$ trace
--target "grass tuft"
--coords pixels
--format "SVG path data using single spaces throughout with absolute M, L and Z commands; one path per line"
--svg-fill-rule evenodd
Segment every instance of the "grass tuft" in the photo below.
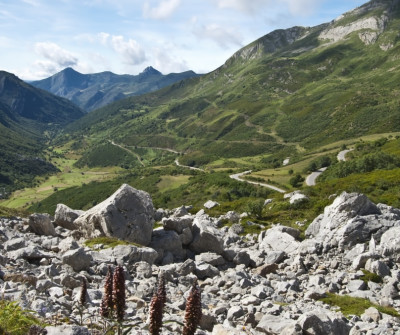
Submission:
M 103 248 L 113 248 L 119 245 L 131 245 L 139 247 L 143 247 L 137 243 L 120 240 L 116 238 L 104 236 L 101 237 L 98 237 L 91 239 L 86 240 L 84 244 L 89 247 L 93 249 L 95 249 L 96 244 L 97 245 L 103 245 Z
M 347 296 L 348 295 L 342 295 L 327 293 L 327 297 L 320 300 L 329 305 L 334 306 L 338 306 L 343 314 L 346 316 L 353 315 L 361 316 L 365 311 L 367 309 L 371 307 L 375 307 L 379 312 L 390 315 L 396 317 L 400 317 L 400 314 L 392 307 L 384 307 L 373 303 L 367 299 Z

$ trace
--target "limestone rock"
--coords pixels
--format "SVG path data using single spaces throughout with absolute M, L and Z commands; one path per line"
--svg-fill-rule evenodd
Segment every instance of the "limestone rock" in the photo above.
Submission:
M 294 253 L 298 248 L 300 244 L 294 237 L 287 233 L 282 231 L 281 227 L 273 227 L 266 232 L 265 236 L 262 240 L 260 244 L 260 249 L 265 251 L 267 253 L 273 251 L 282 251 L 288 254 Z
M 321 309 L 316 309 L 300 316 L 300 317 L 297 321 L 302 328 L 305 334 L 313 334 L 336 335 L 348 335 L 350 330 L 350 326 L 344 321 L 343 317 L 327 310 Z
M 86 251 L 82 248 L 77 248 L 79 249 L 75 249 L 68 251 L 62 256 L 62 260 L 64 264 L 68 264 L 69 265 L 77 272 L 87 269 L 90 265 L 92 258 L 92 256 L 86 253 Z
M 193 236 L 193 241 L 189 246 L 192 251 L 198 254 L 205 252 L 213 252 L 222 255 L 224 250 L 223 247 L 223 237 L 221 232 L 216 228 L 214 223 L 210 220 L 208 216 L 203 214 L 204 215 L 196 215 L 195 219 L 194 219 L 192 228 Z
M 63 204 L 58 204 L 56 208 L 54 219 L 56 225 L 57 225 L 70 230 L 74 230 L 78 228 L 76 226 L 74 223 L 75 219 L 76 219 L 85 212 L 81 210 L 74 210 Z
M 56 236 L 56 232 L 54 226 L 52 222 L 52 219 L 49 214 L 40 214 L 36 213 L 29 216 L 29 220 L 28 223 L 30 227 L 35 233 L 39 235 Z
M 75 220 L 75 224 L 77 225 L 79 230 L 83 232 L 85 237 L 92 237 L 102 235 L 113 237 L 147 246 L 151 240 L 154 221 L 154 207 L 150 195 L 146 192 L 137 190 L 125 183 L 110 197 L 101 203 L 86 212 Z
M 325 252 L 331 248 L 336 247 L 343 249 L 349 249 L 357 244 L 370 241 L 372 236 L 379 239 L 382 234 L 392 226 L 396 224 L 395 220 L 391 219 L 387 213 L 383 213 L 379 207 L 371 202 L 365 195 L 361 194 L 343 192 L 340 196 L 335 199 L 332 205 L 326 207 L 323 214 L 319 215 L 306 230 L 306 236 L 309 238 L 313 237 L 317 241 L 321 243 Z
M 165 252 L 171 252 L 174 257 L 174 259 L 178 260 L 182 260 L 186 254 L 182 247 L 182 243 L 180 238 L 178 234 L 174 231 L 169 231 L 162 229 L 157 229 L 153 231 L 152 238 L 151 242 L 149 246 L 157 251 L 163 251 L 159 253 L 162 254 Z

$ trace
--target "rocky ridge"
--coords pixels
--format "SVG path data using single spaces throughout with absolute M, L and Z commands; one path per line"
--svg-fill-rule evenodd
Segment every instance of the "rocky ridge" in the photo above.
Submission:
M 400 210 L 381 204 L 374 204 L 362 194 L 342 193 L 307 227 L 305 240 L 300 240 L 300 230 L 278 225 L 258 235 L 241 235 L 240 215 L 232 211 L 218 218 L 208 216 L 203 210 L 192 215 L 185 206 L 171 211 L 159 209 L 152 212 L 148 195 L 125 184 L 103 204 L 113 205 L 112 213 L 118 212 L 127 219 L 122 223 L 134 231 L 135 208 L 125 208 L 132 196 L 140 195 L 152 214 L 146 224 L 152 227 L 154 221 L 162 222 L 162 227 L 154 229 L 146 246 L 122 245 L 112 248 L 99 245 L 93 250 L 84 245 L 86 228 L 82 229 L 79 223 L 86 214 L 59 205 L 54 220 L 48 215 L 36 214 L 27 219 L 0 219 L 0 291 L 4 298 L 18 301 L 22 307 L 33 310 L 45 319 L 77 318 L 77 303 L 82 277 L 88 281 L 88 308 L 84 318 L 97 323 L 105 276 L 109 265 L 122 265 L 125 271 L 127 295 L 126 319 L 139 325 L 130 334 L 148 334 L 143 328 L 147 321 L 149 303 L 160 271 L 164 272 L 167 283 L 167 300 L 164 319 L 182 322 L 186 298 L 194 280 L 198 278 L 202 293 L 203 316 L 198 334 L 352 334 L 399 334 L 400 320 L 371 307 L 360 316 L 345 317 L 339 310 L 319 301 L 327 292 L 368 299 L 372 302 L 400 310 L 400 273 L 399 262 Z M 89 328 L 69 325 L 47 327 L 48 334 L 90 334 Z M 364 282 L 362 268 L 381 276 L 382 283 Z M 161 334 L 179 334 L 181 327 L 175 323 L 167 323 Z M 112 231 L 98 230 L 99 225 L 95 235 L 112 235 Z M 107 219 L 103 219 L 111 228 L 114 223 L 106 210 Z M 230 227 L 221 225 L 229 220 Z

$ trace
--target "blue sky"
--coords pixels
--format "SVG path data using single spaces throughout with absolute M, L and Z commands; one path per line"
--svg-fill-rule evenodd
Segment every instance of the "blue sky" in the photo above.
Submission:
M 330 21 L 345 12 L 361 5 L 368 0 L 152 0 L 0 0 L 0 69 L 14 73 L 22 79 L 33 80 L 45 78 L 69 66 L 83 73 L 110 71 L 117 73 L 139 74 L 146 66 L 153 66 L 164 74 L 185 71 L 191 69 L 198 73 L 207 73 L 222 65 L 235 51 L 275 29 L 288 28 L 296 25 L 311 26 Z

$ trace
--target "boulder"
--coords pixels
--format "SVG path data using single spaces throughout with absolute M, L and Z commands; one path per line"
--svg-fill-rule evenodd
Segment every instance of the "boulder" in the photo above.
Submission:
M 283 231 L 282 227 L 276 226 L 270 229 L 266 232 L 265 236 L 261 241 L 259 245 L 260 249 L 265 251 L 266 253 L 279 251 L 284 252 L 288 254 L 294 253 L 298 248 L 300 244 L 293 236 L 288 233 Z
M 336 335 L 348 335 L 351 327 L 345 320 L 341 314 L 337 314 L 324 309 L 315 309 L 315 310 L 307 312 L 301 315 L 297 321 L 301 327 L 304 334 L 313 334 Z
M 278 316 L 267 314 L 262 317 L 262 318 L 258 324 L 255 329 L 261 333 L 262 334 L 267 334 L 276 335 L 281 334 L 284 332 L 285 328 L 293 327 L 296 323 L 294 320 L 288 319 L 281 316 Z
M 137 190 L 125 183 L 110 197 L 101 203 L 86 212 L 74 221 L 80 231 L 88 238 L 98 236 L 104 236 L 114 237 L 146 246 L 150 244 L 153 229 L 154 219 L 154 207 L 150 195 L 146 192 Z
M 125 265 L 129 268 L 134 264 L 138 262 L 146 262 L 152 265 L 158 257 L 158 253 L 154 249 L 147 247 L 139 247 L 131 245 L 118 245 L 117 247 L 102 250 L 92 253 L 95 261 L 103 262 L 104 260 L 121 265 Z
M 388 256 L 397 255 L 400 251 L 400 227 L 398 226 L 399 227 L 394 227 L 390 229 L 383 234 L 381 238 L 380 249 L 383 255 Z
M 86 253 L 86 251 L 82 248 L 77 248 L 79 249 L 75 249 L 67 251 L 62 257 L 62 262 L 65 264 L 69 265 L 77 272 L 88 269 L 92 260 L 92 256 Z
M 208 200 L 204 205 L 205 208 L 210 209 L 214 208 L 215 207 L 219 206 L 219 203 L 211 200 Z
M 56 236 L 56 232 L 53 224 L 51 216 L 48 214 L 40 214 L 36 213 L 29 216 L 29 218 L 28 223 L 33 232 L 39 235 L 54 236 Z
M 78 228 L 76 226 L 74 223 L 75 219 L 77 219 L 80 215 L 84 214 L 84 211 L 80 210 L 74 210 L 63 204 L 58 204 L 56 208 L 54 219 L 56 225 L 57 225 L 70 230 L 74 230 Z
M 153 231 L 151 243 L 150 243 L 149 247 L 154 249 L 161 254 L 163 254 L 170 251 L 174 259 L 179 260 L 183 260 L 186 253 L 183 249 L 181 240 L 179 236 L 175 231 L 161 229 L 157 229 Z
M 323 214 L 319 215 L 306 230 L 306 237 L 312 238 L 321 243 L 325 252 L 334 247 L 338 247 L 343 250 L 347 250 L 360 243 L 369 242 L 373 236 L 378 241 L 383 233 L 396 224 L 396 217 L 389 213 L 387 208 L 373 204 L 365 195 L 356 193 L 349 193 L 343 192 L 340 196 L 335 199 L 332 205 L 326 207 Z
M 162 220 L 163 228 L 166 230 L 171 230 L 175 231 L 179 234 L 181 234 L 186 228 L 190 228 L 192 226 L 193 220 L 194 219 L 192 215 L 177 216 L 173 215 L 173 216 L 167 218 L 163 218 Z
M 189 246 L 192 251 L 198 254 L 205 252 L 213 252 L 217 254 L 222 255 L 224 250 L 223 247 L 223 236 L 221 232 L 217 229 L 215 225 L 212 221 L 208 216 L 204 214 L 196 215 L 196 216 L 193 222 L 192 230 L 193 234 L 193 241 Z

